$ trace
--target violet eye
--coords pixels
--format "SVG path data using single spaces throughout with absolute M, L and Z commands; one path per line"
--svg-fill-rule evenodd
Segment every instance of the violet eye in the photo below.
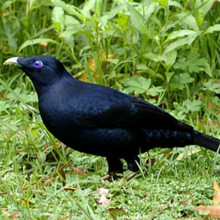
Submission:
M 37 68 L 41 68 L 43 65 L 44 64 L 40 61 L 35 61 L 34 63 L 34 67 Z

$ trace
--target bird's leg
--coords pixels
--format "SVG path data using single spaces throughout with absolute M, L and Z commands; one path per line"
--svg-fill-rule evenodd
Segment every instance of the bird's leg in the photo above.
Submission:
M 119 158 L 111 157 L 107 157 L 107 159 L 109 170 L 109 174 L 103 177 L 102 179 L 104 180 L 113 181 L 113 180 L 118 178 L 117 173 L 122 173 L 123 171 L 123 166 Z
M 112 177 L 113 176 L 117 173 L 122 173 L 123 171 L 123 165 L 120 160 L 120 159 L 116 157 L 117 158 L 113 157 L 107 157 L 107 160 L 109 168 L 109 173 Z
M 128 158 L 124 159 L 127 161 L 128 169 L 134 172 L 138 171 L 139 169 L 137 162 L 138 163 L 140 164 L 140 160 L 138 156 L 134 156 L 136 157 Z

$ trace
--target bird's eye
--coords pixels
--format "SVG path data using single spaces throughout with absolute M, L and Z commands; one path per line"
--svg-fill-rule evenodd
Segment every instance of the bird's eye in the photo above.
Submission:
M 37 68 L 41 68 L 43 65 L 44 64 L 40 61 L 35 61 L 34 63 L 34 67 Z

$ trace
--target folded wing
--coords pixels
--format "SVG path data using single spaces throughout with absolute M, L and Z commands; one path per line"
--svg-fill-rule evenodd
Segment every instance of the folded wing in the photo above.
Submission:
M 80 123 L 84 126 L 102 128 L 100 127 L 109 128 L 133 128 L 162 129 L 172 129 L 176 130 L 187 131 L 192 130 L 192 127 L 179 121 L 169 114 L 160 108 L 145 101 L 141 99 L 132 97 L 130 100 L 124 101 L 120 104 L 114 102 L 110 105 L 108 109 L 98 114 L 83 118 L 84 119 L 79 119 Z

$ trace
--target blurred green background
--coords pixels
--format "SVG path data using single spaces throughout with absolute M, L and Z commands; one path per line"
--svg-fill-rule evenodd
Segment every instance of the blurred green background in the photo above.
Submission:
M 129 1 L 90 0 L 86 1 L 36 0 L 2 0 L 0 7 L 0 64 L 9 57 L 20 56 L 30 56 L 42 54 L 53 56 L 60 60 L 73 76 L 84 81 L 105 85 L 129 94 L 141 97 L 161 107 L 182 121 L 192 125 L 198 130 L 219 138 L 220 132 L 220 2 L 215 0 L 189 0 L 183 1 L 161 0 Z M 152 219 L 161 216 L 165 219 L 189 218 L 196 215 L 198 220 L 200 216 L 192 208 L 201 204 L 212 204 L 212 184 L 215 179 L 219 179 L 219 155 L 194 146 L 189 148 L 169 150 L 165 149 L 156 149 L 151 151 L 151 157 L 156 163 L 152 165 L 151 160 L 147 160 L 148 167 L 143 166 L 149 155 L 143 154 L 142 172 L 130 181 L 124 180 L 122 188 L 119 180 L 109 183 L 100 179 L 107 171 L 107 165 L 104 158 L 79 153 L 68 148 L 59 142 L 45 129 L 38 112 L 36 94 L 30 81 L 21 71 L 12 67 L 0 65 L 0 184 L 0 213 L 3 219 L 18 217 L 26 219 Z M 104 206 L 99 204 L 94 193 L 102 187 L 108 189 L 109 204 Z M 87 175 L 82 175 L 81 171 Z M 125 176 L 130 174 L 125 172 Z

